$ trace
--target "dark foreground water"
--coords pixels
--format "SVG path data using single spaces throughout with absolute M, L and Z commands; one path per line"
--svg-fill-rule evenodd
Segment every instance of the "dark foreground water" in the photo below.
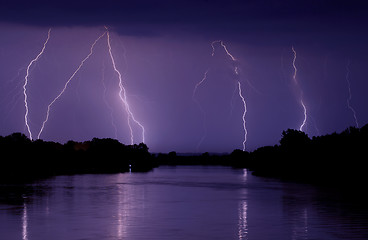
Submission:
M 257 240 L 278 239 L 282 240 L 307 239 L 368 239 L 368 212 L 362 208 L 345 201 L 340 201 L 338 193 L 316 188 L 308 185 L 289 183 L 252 176 L 245 171 L 214 167 L 184 167 L 170 168 L 160 167 L 152 172 L 140 174 L 90 175 L 60 176 L 31 185 L 11 193 L 3 191 L 0 203 L 0 238 L 5 240 L 20 239 L 36 240 L 45 239 L 61 240 L 114 239 L 156 239 L 160 240 L 185 239 L 244 239 Z

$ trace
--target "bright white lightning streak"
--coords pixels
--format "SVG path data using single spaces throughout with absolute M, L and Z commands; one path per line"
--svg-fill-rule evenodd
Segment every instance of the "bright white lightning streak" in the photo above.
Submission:
M 352 112 L 355 120 L 356 127 L 359 128 L 359 126 L 357 118 L 355 109 L 352 107 L 350 103 L 352 98 L 351 88 L 350 75 L 350 60 L 349 60 L 346 66 L 346 79 L 348 86 L 348 91 L 349 95 L 347 99 L 347 103 L 348 107 Z
M 243 114 L 242 117 L 244 133 L 243 147 L 243 151 L 245 151 L 247 138 L 247 133 L 246 124 L 245 115 L 246 117 L 247 108 L 245 99 L 242 94 L 241 85 L 240 81 L 238 81 L 238 83 L 239 97 L 241 98 L 244 108 Z
M 306 125 L 307 115 L 307 110 L 305 105 L 303 101 L 303 99 L 301 99 L 300 102 L 301 106 L 302 104 L 303 110 L 304 118 L 302 123 L 299 129 L 301 131 L 303 131 L 304 126 Z
M 297 54 L 293 46 L 292 45 L 292 50 L 294 55 L 292 63 L 294 69 L 293 80 L 294 82 L 297 86 L 300 92 L 300 103 L 303 109 L 304 118 L 302 123 L 299 128 L 300 131 L 303 131 L 304 126 L 305 127 L 307 119 L 307 109 L 305 104 L 303 100 L 303 93 L 300 89 L 299 82 L 298 84 L 297 77 L 297 71 L 296 62 Z
M 135 124 L 136 123 L 142 130 L 142 141 L 144 144 L 145 140 L 145 129 L 143 125 L 138 121 L 135 118 L 133 114 L 130 109 L 130 107 L 127 100 L 127 96 L 125 86 L 124 88 L 121 74 L 117 68 L 115 62 L 112 52 L 112 50 L 110 40 L 110 36 L 108 28 L 105 25 L 107 36 L 107 41 L 109 52 L 113 67 L 114 70 L 118 76 L 119 80 L 119 89 L 120 87 L 119 96 L 120 98 L 125 107 L 128 117 L 128 126 L 130 130 L 130 134 L 131 144 L 135 143 L 134 142 L 133 130 L 130 121 L 131 118 Z
M 42 124 L 42 126 L 38 134 L 38 137 L 36 138 L 40 139 L 40 135 L 41 135 L 47 122 L 49 118 L 50 110 L 52 106 L 63 94 L 71 81 L 79 71 L 84 64 L 87 59 L 93 54 L 93 51 L 94 47 L 96 44 L 107 32 L 105 32 L 97 38 L 91 46 L 89 54 L 82 60 L 80 64 L 68 80 L 61 91 L 53 100 L 48 106 L 47 109 L 46 117 Z
M 245 151 L 247 138 L 247 133 L 246 122 L 245 118 L 247 111 L 246 103 L 245 99 L 242 94 L 241 88 L 241 84 L 239 80 L 237 80 L 239 97 L 241 98 L 243 104 L 244 110 L 242 115 L 243 127 L 244 134 L 243 147 L 243 151 Z M 224 41 L 220 41 L 221 45 L 224 49 L 227 55 L 231 58 L 233 62 L 236 62 L 236 58 L 229 52 L 226 46 L 223 42 Z M 239 75 L 239 70 L 237 66 L 235 66 L 234 69 L 235 74 L 238 75 Z
M 25 124 L 27 128 L 29 135 L 30 140 L 34 140 L 32 139 L 32 135 L 29 124 L 28 123 L 28 117 L 29 111 L 27 99 L 28 99 L 27 92 L 27 87 L 30 71 L 31 66 L 40 58 L 43 53 L 50 38 L 51 27 L 48 31 L 48 33 L 46 41 L 44 42 L 43 47 L 37 56 L 31 61 L 27 67 L 24 85 L 23 86 L 24 101 L 25 109 L 26 109 L 24 118 L 25 120 Z
M 230 57 L 233 62 L 236 62 L 236 58 L 229 52 L 226 46 L 223 42 L 222 40 L 216 40 L 211 43 L 212 49 L 212 55 L 213 57 L 215 53 L 215 49 L 214 44 L 216 43 L 220 43 L 220 44 L 223 48 L 228 56 Z M 239 75 L 239 70 L 237 66 L 235 66 L 234 71 L 237 74 L 235 75 Z
M 228 56 L 233 60 L 231 61 L 236 61 L 236 59 L 228 50 L 226 46 L 223 42 L 222 40 L 215 40 L 217 41 L 213 41 L 211 44 L 212 48 L 212 56 L 214 56 L 215 52 L 215 48 L 214 44 L 216 43 L 220 43 L 220 44 L 223 48 Z
M 242 94 L 241 88 L 241 84 L 239 80 L 237 80 L 239 97 L 240 97 L 243 103 L 244 109 L 242 116 L 243 126 L 244 135 L 243 146 L 243 151 L 245 151 L 246 143 L 247 139 L 247 135 L 248 133 L 246 127 L 245 114 L 246 116 L 247 110 L 246 103 L 245 99 Z M 236 58 L 229 52 L 226 46 L 223 42 L 222 40 L 216 40 L 211 43 L 212 49 L 212 55 L 213 57 L 215 53 L 215 49 L 214 44 L 216 43 L 220 43 L 223 48 L 228 56 L 230 57 L 233 62 L 236 62 Z M 239 69 L 236 65 L 234 68 L 234 71 L 237 76 L 239 75 Z

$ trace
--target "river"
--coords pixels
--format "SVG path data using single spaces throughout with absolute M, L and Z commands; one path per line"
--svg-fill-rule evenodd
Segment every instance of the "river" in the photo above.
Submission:
M 319 239 L 323 240 L 336 239 L 368 239 L 368 209 L 356 206 L 348 201 L 342 201 L 337 192 L 319 188 L 310 185 L 286 182 L 254 176 L 245 170 L 238 170 L 222 167 L 195 167 L 159 167 L 148 173 L 130 173 L 103 175 L 88 175 L 58 176 L 22 187 L 21 191 L 7 191 L 0 200 L 0 239 L 9 240 L 40 240 L 47 239 L 60 240 L 151 239 L 163 240 L 184 239 L 225 239 L 274 240 Z M 19 188 L 10 185 L 10 189 Z

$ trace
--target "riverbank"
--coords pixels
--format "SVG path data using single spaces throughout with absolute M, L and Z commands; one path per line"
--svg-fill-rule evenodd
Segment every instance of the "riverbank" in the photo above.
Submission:
M 148 171 L 155 167 L 152 156 L 148 151 L 148 147 L 143 143 L 136 145 L 125 145 L 114 139 L 99 139 L 95 138 L 90 141 L 82 142 L 69 141 L 64 144 L 39 140 L 32 141 L 23 134 L 19 133 L 15 133 L 5 137 L 0 137 L 1 164 L 0 173 L 0 183 L 22 183 L 53 176 L 62 175 L 105 173 L 119 173 L 132 171 L 132 167 L 136 171 Z
M 327 135 L 310 138 L 303 132 L 295 130 L 290 130 L 284 131 L 279 145 L 260 148 L 250 154 L 248 169 L 252 170 L 256 175 L 267 176 L 301 181 L 313 183 L 320 183 L 337 185 L 348 188 L 354 188 L 356 184 L 359 187 L 367 182 L 367 175 L 368 147 L 368 124 L 360 129 L 351 127 L 340 133 L 335 133 Z
M 17 133 L 4 137 L 0 137 L 1 164 L 0 173 L 0 183 L 9 182 L 27 182 L 37 179 L 51 177 L 49 176 L 95 173 L 147 172 L 158 166 L 167 165 L 173 166 L 180 165 L 210 165 L 229 166 L 235 168 L 245 168 L 251 171 L 255 175 L 316 184 L 324 184 L 349 189 L 359 188 L 367 183 L 366 163 L 368 159 L 368 124 L 361 128 L 351 127 L 340 133 L 336 133 L 310 138 L 303 132 L 296 130 L 289 129 L 283 132 L 279 145 L 261 147 L 252 152 L 236 150 L 229 154 L 220 155 L 205 153 L 195 156 L 185 156 L 177 155 L 176 152 L 151 154 L 146 144 L 125 145 L 114 139 L 99 139 L 95 138 L 90 141 L 80 142 L 70 141 L 64 144 L 39 140 L 32 141 L 23 134 Z

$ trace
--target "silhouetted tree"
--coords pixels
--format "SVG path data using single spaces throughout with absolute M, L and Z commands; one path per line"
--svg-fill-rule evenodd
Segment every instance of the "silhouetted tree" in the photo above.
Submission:
M 282 132 L 282 137 L 280 141 L 280 143 L 281 147 L 293 149 L 291 148 L 299 148 L 303 146 L 305 146 L 310 143 L 310 139 L 307 134 L 301 131 L 292 129 L 288 129 L 288 130 Z
M 249 154 L 250 153 L 239 149 L 235 149 L 230 155 L 229 158 L 230 162 L 229 162 L 231 166 L 238 168 L 251 168 L 251 164 Z

